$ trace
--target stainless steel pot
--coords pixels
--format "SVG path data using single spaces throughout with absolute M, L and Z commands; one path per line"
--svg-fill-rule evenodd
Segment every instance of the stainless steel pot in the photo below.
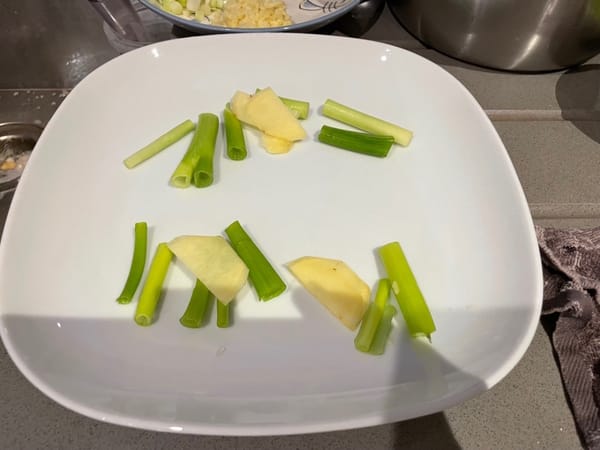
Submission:
M 562 69 L 579 64 L 600 52 L 600 0 L 388 0 L 389 8 L 399 21 L 414 35 L 428 45 L 446 54 L 465 61 L 494 68 L 515 71 L 546 71 Z

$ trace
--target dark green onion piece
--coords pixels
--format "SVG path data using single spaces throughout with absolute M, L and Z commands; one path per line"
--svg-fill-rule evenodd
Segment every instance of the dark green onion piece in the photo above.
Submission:
M 354 341 L 356 349 L 363 352 L 368 352 L 370 349 L 375 335 L 381 320 L 390 292 L 390 282 L 386 279 L 381 279 L 379 281 L 374 301 L 369 306 L 361 322 L 361 325 L 358 333 Z
M 393 136 L 386 136 L 341 129 L 323 125 L 318 136 L 318 140 L 323 143 L 347 150 L 372 156 L 381 157 L 386 157 L 390 149 L 394 142 Z
M 379 248 L 379 253 L 391 284 L 391 288 L 395 296 L 409 331 L 412 337 L 424 336 L 430 339 L 431 335 L 436 329 L 432 316 L 402 249 L 398 242 L 391 242 Z
M 266 301 L 275 298 L 285 291 L 286 285 L 264 255 L 244 230 L 238 221 L 235 221 L 226 228 L 225 231 L 233 248 L 249 269 L 249 278 L 260 300 Z
M 217 326 L 220 328 L 225 328 L 229 327 L 230 323 L 230 303 L 225 305 L 219 300 L 217 300 Z
M 124 163 L 127 168 L 131 169 L 157 154 L 173 144 L 194 130 L 195 124 L 190 120 L 186 120 L 180 124 L 165 133 L 153 141 L 124 160 Z
M 206 286 L 197 278 L 195 285 L 187 307 L 183 315 L 180 319 L 180 323 L 184 326 L 190 328 L 197 328 L 201 327 L 203 321 L 208 308 L 211 297 L 210 293 Z
M 150 266 L 146 280 L 139 298 L 135 314 L 135 321 L 138 325 L 145 326 L 151 325 L 161 292 L 163 283 L 172 259 L 173 255 L 166 243 L 160 243 L 158 246 Z
M 327 117 L 334 119 L 367 132 L 380 135 L 388 135 L 393 136 L 396 143 L 403 146 L 407 146 L 412 139 L 412 132 L 399 126 L 394 124 L 356 110 L 332 100 L 328 98 L 322 108 L 322 114 Z
M 390 334 L 393 327 L 392 320 L 397 313 L 396 309 L 391 305 L 386 305 L 384 310 L 370 349 L 369 352 L 374 355 L 379 355 L 383 354 Z
M 180 188 L 187 188 L 192 184 L 192 180 L 196 186 L 198 178 L 207 185 L 212 184 L 212 177 L 214 150 L 218 128 L 218 117 L 210 113 L 202 113 L 199 116 L 195 132 L 191 142 L 184 156 L 171 177 L 170 181 L 173 186 Z
M 134 227 L 134 247 L 132 259 L 128 276 L 123 289 L 116 301 L 121 304 L 126 304 L 130 303 L 138 287 L 142 277 L 145 266 L 147 249 L 147 224 L 144 222 L 137 222 Z
M 227 105 L 223 113 L 226 143 L 228 157 L 232 160 L 238 161 L 246 159 L 247 154 L 246 145 L 242 125 L 238 118 L 233 113 Z

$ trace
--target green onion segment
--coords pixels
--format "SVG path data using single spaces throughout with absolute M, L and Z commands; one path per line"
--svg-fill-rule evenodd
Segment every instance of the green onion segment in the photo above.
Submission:
M 381 321 L 382 316 L 390 294 L 390 282 L 386 279 L 379 279 L 374 301 L 370 303 L 366 313 L 361 322 L 361 325 L 358 333 L 354 341 L 356 349 L 363 352 L 369 352 L 374 338 Z
M 158 245 L 149 269 L 148 274 L 139 298 L 135 314 L 135 321 L 138 325 L 145 326 L 151 325 L 153 320 L 155 311 L 160 297 L 162 286 L 171 262 L 173 255 L 165 242 Z
M 230 326 L 230 316 L 231 302 L 227 304 L 223 304 L 220 300 L 217 300 L 217 327 L 222 328 L 226 328 Z
M 386 157 L 394 142 L 393 137 L 342 129 L 323 125 L 318 135 L 318 140 L 323 143 L 340 148 L 358 153 L 379 157 Z
M 233 248 L 249 269 L 249 277 L 260 300 L 266 301 L 275 298 L 285 291 L 286 285 L 264 255 L 242 227 L 237 220 L 227 227 L 225 231 Z
M 126 304 L 130 303 L 139 285 L 144 271 L 146 259 L 147 247 L 147 226 L 146 222 L 139 222 L 134 225 L 134 248 L 129 273 L 122 291 L 116 301 L 121 304 Z
M 279 97 L 284 104 L 290 109 L 297 119 L 302 120 L 306 119 L 309 113 L 310 105 L 308 102 L 300 100 L 292 99 L 284 97 Z
M 242 125 L 238 118 L 233 113 L 228 106 L 226 106 L 223 113 L 223 118 L 226 141 L 226 152 L 229 158 L 236 161 L 244 160 L 247 155 L 247 150 Z
M 329 99 L 327 99 L 322 108 L 322 114 L 325 116 L 370 133 L 382 135 L 388 135 L 393 136 L 396 143 L 403 146 L 407 146 L 412 139 L 412 132 L 399 126 L 359 111 Z
M 200 137 L 200 155 L 193 172 L 193 182 L 196 187 L 208 187 L 213 183 L 214 173 L 214 155 L 216 142 L 219 126 L 219 118 L 215 114 L 209 113 L 200 114 L 198 125 L 203 131 Z
M 397 312 L 393 306 L 388 304 L 385 307 L 378 327 L 369 352 L 374 355 L 380 355 L 384 353 L 387 342 L 393 326 L 392 321 Z
M 147 145 L 131 155 L 123 161 L 125 166 L 130 169 L 131 169 L 154 156 L 160 152 L 173 144 L 194 130 L 195 124 L 190 120 L 186 120 L 163 134 Z
M 302 120 L 306 119 L 309 114 L 310 106 L 309 102 L 301 100 L 293 99 L 285 97 L 278 96 L 282 102 L 292 113 L 297 119 Z M 255 92 L 258 92 L 262 89 L 256 89 Z
M 197 328 L 201 327 L 209 307 L 209 304 L 212 296 L 206 286 L 198 279 L 196 279 L 195 285 L 187 307 L 180 320 L 181 325 L 190 328 Z
M 219 120 L 217 116 L 211 113 L 201 113 L 198 118 L 198 123 L 192 140 L 184 156 L 176 168 L 170 180 L 172 185 L 179 188 L 188 188 L 193 182 L 197 187 L 210 185 L 213 180 L 213 162 L 215 146 Z
M 436 329 L 432 316 L 402 249 L 398 242 L 391 242 L 377 249 L 391 284 L 391 288 L 395 296 L 409 331 L 412 337 L 424 336 L 430 339 L 431 335 Z

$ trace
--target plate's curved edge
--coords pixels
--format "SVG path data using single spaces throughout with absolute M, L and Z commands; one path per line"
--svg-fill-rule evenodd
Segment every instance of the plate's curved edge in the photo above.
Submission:
M 256 424 L 242 425 L 233 425 L 201 424 L 176 421 L 170 424 L 154 420 L 142 419 L 129 415 L 119 415 L 96 408 L 91 408 L 80 402 L 68 399 L 49 386 L 45 382 L 28 370 L 24 362 L 19 358 L 14 359 L 11 345 L 6 345 L 5 337 L 0 328 L 0 335 L 12 360 L 30 383 L 41 393 L 67 409 L 91 419 L 110 424 L 151 431 L 198 435 L 247 437 L 296 435 L 349 430 L 383 425 L 413 419 L 440 412 L 477 396 L 486 391 L 487 386 L 480 383 L 474 383 L 469 389 L 458 392 L 441 400 L 428 403 L 423 406 L 406 410 L 401 414 L 389 415 L 387 410 L 383 410 L 378 414 L 367 415 L 351 419 L 343 419 L 335 421 L 296 424 L 292 423 L 280 424 L 268 424 L 268 434 L 264 427 Z M 3 319 L 0 315 L 0 324 Z
M 261 432 L 261 427 L 233 425 L 214 425 L 184 424 L 185 434 L 197 434 L 235 436 L 288 435 L 342 430 L 387 424 L 396 421 L 402 421 L 442 411 L 474 397 L 497 384 L 508 375 L 522 358 L 532 342 L 540 315 L 532 315 L 529 326 L 524 338 L 505 363 L 482 383 L 431 404 L 399 414 L 387 416 L 388 410 L 382 410 L 380 414 L 363 416 L 350 420 L 333 421 L 311 425 L 277 424 L 270 424 L 268 433 Z M 512 184 L 520 198 L 519 207 L 522 218 L 526 220 L 530 255 L 535 263 L 536 308 L 541 312 L 543 288 L 543 278 L 541 262 L 534 225 L 520 181 L 506 149 L 491 121 L 470 91 L 455 77 L 437 64 L 413 52 L 393 45 L 343 36 L 308 35 L 299 33 L 303 38 L 319 40 L 328 39 L 360 41 L 362 45 L 377 47 L 384 45 L 392 47 L 397 51 L 407 54 L 436 70 L 442 72 L 462 91 L 465 96 L 481 113 L 499 147 L 504 150 L 503 158 L 512 179 Z M 178 427 L 173 428 L 162 422 L 109 413 L 66 398 L 33 373 L 16 351 L 4 325 L 4 316 L 0 309 L 0 336 L 11 359 L 27 380 L 31 383 L 42 393 L 63 406 L 85 416 L 102 422 L 148 430 L 167 432 L 179 432 Z M 196 36 L 160 42 L 150 46 L 164 46 L 177 45 L 181 42 L 202 39 L 235 39 L 240 38 L 271 39 L 275 38 L 264 33 L 257 32 L 248 34 L 225 34 L 206 36 Z M 145 51 L 146 47 L 142 47 L 117 57 L 98 67 L 80 82 L 73 90 L 82 89 L 92 78 L 94 74 L 125 58 L 134 53 Z M 14 220 L 13 205 L 18 206 L 19 190 L 17 188 L 7 219 L 3 235 L 9 235 Z M 49 129 L 55 120 L 59 120 L 61 110 L 67 107 L 71 96 L 67 96 L 48 123 L 45 129 Z M 6 257 L 4 247 L 0 240 L 0 273 Z M 282 33 L 275 36 L 279 39 L 293 39 L 294 33 Z M 43 132 L 38 143 L 44 140 Z M 22 176 L 27 178 L 27 168 Z
M 514 166 L 506 148 L 491 120 L 474 97 L 462 83 L 455 78 L 474 103 L 476 103 L 481 110 L 489 127 L 493 132 L 494 137 L 498 143 L 504 150 L 504 161 L 511 176 L 512 180 L 512 186 L 518 189 L 516 193 L 520 196 L 519 208 L 521 217 L 527 222 L 527 239 L 529 246 L 528 251 L 534 263 L 533 268 L 535 272 L 535 290 L 536 294 L 535 303 L 537 314 L 532 314 L 527 331 L 519 346 L 513 350 L 511 358 L 505 361 L 502 367 L 486 380 L 489 389 L 496 385 L 506 377 L 516 366 L 522 359 L 532 342 L 538 325 L 541 314 L 543 301 L 543 274 L 541 256 L 539 250 L 533 219 L 528 204 L 526 197 Z
M 529 326 L 520 346 L 514 349 L 511 358 L 505 362 L 501 368 L 485 380 L 488 389 L 492 388 L 505 378 L 515 367 L 523 357 L 528 349 L 534 337 L 542 310 L 543 296 L 543 276 L 542 263 L 533 220 L 525 194 L 513 163 L 505 146 L 491 120 L 483 108 L 464 84 L 448 71 L 423 56 L 413 53 L 417 57 L 423 59 L 425 63 L 433 66 L 444 73 L 463 93 L 466 98 L 481 112 L 481 116 L 489 131 L 496 141 L 497 147 L 503 149 L 503 160 L 507 170 L 511 177 L 511 184 L 520 198 L 519 205 L 520 215 L 527 223 L 527 230 L 530 256 L 535 263 L 534 268 L 536 275 L 535 280 L 536 302 L 535 300 L 536 310 L 540 312 L 530 318 Z
M 138 0 L 142 5 L 161 17 L 191 32 L 218 33 L 239 33 L 243 34 L 252 33 L 300 32 L 308 32 L 325 26 L 329 24 L 352 10 L 361 0 L 349 0 L 348 4 L 329 13 L 313 19 L 289 25 L 267 28 L 237 28 L 227 27 L 205 24 L 176 16 L 165 11 L 156 5 L 150 0 Z

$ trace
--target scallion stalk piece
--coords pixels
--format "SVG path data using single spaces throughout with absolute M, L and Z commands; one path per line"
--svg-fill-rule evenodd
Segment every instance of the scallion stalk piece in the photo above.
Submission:
M 402 249 L 398 242 L 391 242 L 379 248 L 379 253 L 391 284 L 391 288 L 395 296 L 410 333 L 412 337 L 424 336 L 430 339 L 431 335 L 436 329 L 432 316 Z
M 386 279 L 381 279 L 378 283 L 374 301 L 370 305 L 361 322 L 361 325 L 358 333 L 354 341 L 356 349 L 363 352 L 369 352 L 370 349 L 378 328 L 388 299 L 390 294 L 390 282 Z
M 219 300 L 217 300 L 217 327 L 221 328 L 225 328 L 229 327 L 230 323 L 230 308 L 231 302 L 225 305 Z
M 127 168 L 131 169 L 154 156 L 160 152 L 173 144 L 194 130 L 195 124 L 190 120 L 186 120 L 168 131 L 124 160 L 124 164 Z
M 196 187 L 206 187 L 211 185 L 213 181 L 214 161 L 214 156 L 216 140 L 219 126 L 219 118 L 215 115 L 211 113 L 205 113 L 200 115 L 199 120 L 198 127 L 202 127 L 202 133 L 199 144 L 200 148 L 200 155 L 193 172 L 193 182 Z
M 135 322 L 139 325 L 144 326 L 148 326 L 152 324 L 155 311 L 160 297 L 162 286 L 171 262 L 173 254 L 169 249 L 166 243 L 160 243 L 158 246 L 152 261 L 141 293 L 138 302 L 135 314 Z
M 208 308 L 211 297 L 210 293 L 206 286 L 197 278 L 195 285 L 187 307 L 183 315 L 180 319 L 180 323 L 184 326 L 190 328 L 197 328 L 201 327 L 203 321 Z
M 249 269 L 249 277 L 260 300 L 266 301 L 276 297 L 285 291 L 286 285 L 264 255 L 242 227 L 238 221 L 235 221 L 226 228 L 225 231 L 233 248 Z
M 242 124 L 228 106 L 226 106 L 223 113 L 223 118 L 225 131 L 227 154 L 230 159 L 237 161 L 243 160 L 246 158 L 247 154 L 245 139 L 243 132 Z
M 372 355 L 380 355 L 384 353 L 387 342 L 391 331 L 393 327 L 392 321 L 397 312 L 395 308 L 391 305 L 386 305 L 383 312 L 381 319 L 369 351 Z
M 190 186 L 193 181 L 196 186 L 207 186 L 212 183 L 213 175 L 213 161 L 216 138 L 218 130 L 218 117 L 211 113 L 201 113 L 198 118 L 198 123 L 192 140 L 184 156 L 171 177 L 170 183 L 174 186 L 180 188 L 186 188 Z
M 306 119 L 309 115 L 310 103 L 305 101 L 278 96 L 281 101 L 294 115 L 297 119 L 302 120 Z M 256 88 L 255 92 L 259 92 L 261 90 Z
M 130 303 L 138 287 L 142 277 L 145 266 L 147 249 L 147 224 L 144 222 L 137 222 L 134 227 L 134 247 L 132 259 L 128 276 L 123 289 L 116 301 L 121 304 L 126 304 Z
M 322 110 L 323 115 L 349 125 L 370 133 L 376 134 L 393 136 L 396 143 L 403 146 L 407 146 L 410 142 L 412 138 L 412 132 L 406 129 L 394 124 L 364 113 L 341 104 L 328 98 L 324 104 Z
M 318 140 L 323 143 L 347 150 L 376 157 L 386 157 L 394 141 L 393 137 L 342 129 L 323 125 L 318 135 Z
M 279 96 L 280 100 L 292 111 L 298 120 L 304 120 L 308 117 L 310 105 L 309 102 Z

